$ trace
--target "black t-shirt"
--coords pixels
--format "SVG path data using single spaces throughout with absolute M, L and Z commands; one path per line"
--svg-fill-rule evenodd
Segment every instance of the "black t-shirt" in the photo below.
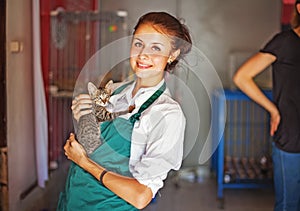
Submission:
M 274 136 L 274 139 L 276 146 L 285 151 L 290 152 L 300 152 L 300 37 L 292 30 L 277 33 L 260 52 L 269 53 L 276 56 L 276 60 L 272 65 L 273 89 L 273 99 L 279 110 L 281 117 L 281 121 L 278 129 Z

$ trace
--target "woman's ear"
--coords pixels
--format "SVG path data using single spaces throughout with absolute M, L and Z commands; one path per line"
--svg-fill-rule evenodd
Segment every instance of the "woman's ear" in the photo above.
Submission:
M 180 54 L 180 49 L 176 49 L 178 50 L 172 52 L 170 56 L 170 58 L 173 62 Z

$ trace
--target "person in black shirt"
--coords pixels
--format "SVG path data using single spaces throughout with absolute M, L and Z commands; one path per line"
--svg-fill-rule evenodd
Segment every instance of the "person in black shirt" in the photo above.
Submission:
M 292 29 L 278 33 L 260 51 L 250 58 L 238 69 L 233 78 L 234 83 L 246 94 L 252 99 L 266 109 L 270 114 L 270 133 L 273 137 L 273 150 L 272 154 L 274 170 L 275 204 L 275 211 L 283 210 L 292 211 L 300 211 L 300 115 L 300 23 L 300 0 L 296 0 L 295 9 L 291 23 Z M 266 97 L 254 81 L 253 78 L 267 68 L 270 65 L 272 65 L 273 89 L 273 102 Z

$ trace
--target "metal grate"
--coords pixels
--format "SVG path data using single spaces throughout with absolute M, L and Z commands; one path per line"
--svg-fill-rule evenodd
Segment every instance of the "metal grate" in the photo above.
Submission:
M 70 107 L 76 80 L 86 62 L 95 54 L 95 52 L 105 45 L 121 37 L 127 36 L 126 26 L 126 17 L 118 15 L 118 12 L 106 12 L 82 11 L 66 11 L 59 9 L 51 12 L 50 25 L 51 40 L 50 44 L 49 61 L 49 95 L 48 99 L 49 117 L 49 161 L 60 161 L 63 155 L 62 151 L 64 143 L 70 132 L 74 131 L 73 126 L 73 121 Z
M 234 96 L 229 97 L 229 92 L 227 92 L 227 99 L 226 103 L 227 109 L 227 117 L 225 126 L 224 141 L 224 154 L 225 158 L 224 177 L 224 182 L 228 182 L 229 177 L 230 175 L 230 182 L 239 181 L 247 179 L 260 179 L 267 178 L 271 179 L 272 175 L 270 153 L 271 145 L 269 133 L 269 117 L 267 112 L 251 100 L 238 98 L 238 96 L 232 97 Z
M 218 198 L 223 200 L 223 189 L 228 188 L 257 188 L 268 187 L 271 185 L 272 177 L 271 146 L 271 138 L 269 134 L 269 114 L 262 107 L 255 103 L 244 94 L 237 90 L 224 90 L 225 96 L 220 95 L 217 90 L 213 96 L 213 117 L 213 142 L 220 142 L 212 158 L 212 170 L 216 172 L 218 187 Z M 264 91 L 267 96 L 271 98 L 271 91 Z M 219 131 L 224 125 L 224 131 Z

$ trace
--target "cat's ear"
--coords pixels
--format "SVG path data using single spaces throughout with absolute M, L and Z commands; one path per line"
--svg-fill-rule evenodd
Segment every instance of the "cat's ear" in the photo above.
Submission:
M 105 86 L 106 89 L 110 89 L 111 85 L 113 84 L 113 80 L 111 80 L 107 82 Z
M 110 93 L 112 93 L 112 90 L 113 80 L 111 80 L 107 82 L 105 86 L 105 89 Z
M 91 96 L 97 91 L 97 87 L 91 82 L 89 82 L 88 85 L 88 91 Z

